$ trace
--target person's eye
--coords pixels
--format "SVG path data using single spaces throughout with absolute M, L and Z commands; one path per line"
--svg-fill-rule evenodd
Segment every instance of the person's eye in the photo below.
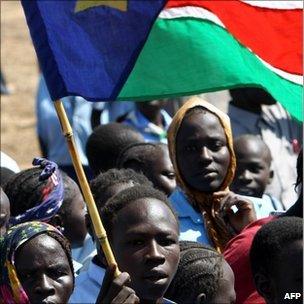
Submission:
M 198 150 L 196 146 L 194 145 L 186 145 L 185 147 L 185 151 L 190 152 L 196 152 Z
M 163 173 L 162 171 L 162 175 L 167 177 L 168 178 L 173 180 L 174 178 L 175 180 L 175 173 L 173 172 L 168 171 L 164 171 Z
M 226 145 L 222 142 L 220 141 L 214 141 L 211 145 L 211 147 L 210 147 L 213 151 L 217 151 L 219 150 L 224 146 Z
M 18 276 L 21 282 L 24 282 L 30 280 L 32 277 L 33 279 L 34 274 L 33 274 L 29 272 L 25 273 L 18 273 Z
M 162 246 L 170 246 L 177 243 L 177 241 L 173 238 L 167 237 L 169 238 L 162 238 L 159 240 L 159 244 Z
M 49 275 L 50 277 L 55 279 L 66 275 L 68 274 L 68 270 L 63 268 L 55 268 L 53 269 L 49 269 Z
M 136 239 L 128 241 L 128 244 L 132 246 L 142 246 L 144 243 L 144 241 L 140 239 Z

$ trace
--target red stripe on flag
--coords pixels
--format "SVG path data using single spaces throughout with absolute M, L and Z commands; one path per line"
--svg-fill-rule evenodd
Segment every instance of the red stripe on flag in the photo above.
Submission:
M 302 74 L 302 28 L 303 24 L 302 19 L 302 10 L 280 10 L 255 7 L 236 0 L 225 1 L 217 0 L 210 1 L 200 0 L 169 0 L 165 8 L 181 7 L 186 6 L 195 6 L 207 9 L 216 15 L 222 22 L 230 33 L 244 45 L 249 48 L 261 58 L 273 66 L 293 74 Z

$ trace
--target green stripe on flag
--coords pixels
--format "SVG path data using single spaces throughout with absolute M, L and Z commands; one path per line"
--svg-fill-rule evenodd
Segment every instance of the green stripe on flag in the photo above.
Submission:
M 158 19 L 155 24 L 133 70 L 119 95 L 119 100 L 147 100 L 172 96 L 191 95 L 206 92 L 216 91 L 241 86 L 258 86 L 266 89 L 288 110 L 290 114 L 299 120 L 303 120 L 302 105 L 302 87 L 282 78 L 270 70 L 252 53 L 246 48 L 240 44 L 223 28 L 211 22 L 192 18 L 181 18 L 177 19 Z

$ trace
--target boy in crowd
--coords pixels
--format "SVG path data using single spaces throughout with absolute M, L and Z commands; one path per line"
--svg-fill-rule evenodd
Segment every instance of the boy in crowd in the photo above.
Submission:
M 254 238 L 250 252 L 251 268 L 256 288 L 259 294 L 263 297 L 267 304 L 275 303 L 277 304 L 289 302 L 292 303 L 302 303 L 303 281 L 303 234 L 302 219 L 297 217 L 281 217 L 263 226 L 257 233 Z M 290 301 L 290 294 L 298 295 L 298 297 L 294 297 L 293 301 Z M 254 301 L 250 302 L 248 298 L 247 303 L 255 303 Z
M 231 190 L 238 194 L 256 197 L 261 199 L 262 208 L 273 209 L 277 211 L 281 211 L 285 208 L 277 199 L 270 195 L 264 193 L 267 186 L 271 181 L 273 177 L 273 171 L 271 167 L 272 157 L 268 147 L 259 136 L 246 134 L 238 137 L 234 140 L 234 150 L 236 157 L 237 164 L 236 171 L 233 182 L 231 186 Z
M 125 300 L 129 303 L 147 302 L 152 303 L 167 303 L 163 296 L 171 281 L 177 269 L 179 258 L 179 249 L 178 238 L 179 228 L 177 218 L 166 197 L 163 193 L 148 186 L 134 186 L 119 193 L 108 200 L 101 212 L 101 217 L 108 235 L 110 243 L 121 273 L 117 278 L 113 278 L 115 267 L 111 266 L 105 277 L 105 271 L 102 267 L 105 263 L 101 250 L 97 247 L 98 252 L 95 258 L 94 271 L 89 269 L 87 273 L 81 273 L 76 279 L 75 288 L 69 303 L 81 303 L 85 302 L 96 303 L 96 299 L 101 303 L 116 303 Z M 101 286 L 104 278 L 104 287 Z

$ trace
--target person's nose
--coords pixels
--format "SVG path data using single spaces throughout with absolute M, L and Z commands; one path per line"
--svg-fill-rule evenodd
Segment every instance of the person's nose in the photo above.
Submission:
M 35 292 L 40 295 L 44 295 L 45 297 L 55 294 L 55 289 L 52 283 L 52 279 L 47 276 L 46 274 L 42 274 L 40 279 L 37 283 L 36 287 L 35 288 Z
M 206 147 L 202 147 L 200 155 L 200 158 L 203 163 L 211 163 L 212 161 L 212 156 L 210 150 Z
M 161 245 L 158 244 L 156 240 L 152 240 L 149 244 L 146 251 L 145 257 L 146 261 L 150 263 L 161 264 L 165 262 L 165 257 L 162 251 L 162 249 Z
M 246 170 L 243 170 L 239 177 L 240 180 L 244 183 L 249 184 L 252 180 L 252 176 L 249 170 L 248 169 L 244 169 Z

